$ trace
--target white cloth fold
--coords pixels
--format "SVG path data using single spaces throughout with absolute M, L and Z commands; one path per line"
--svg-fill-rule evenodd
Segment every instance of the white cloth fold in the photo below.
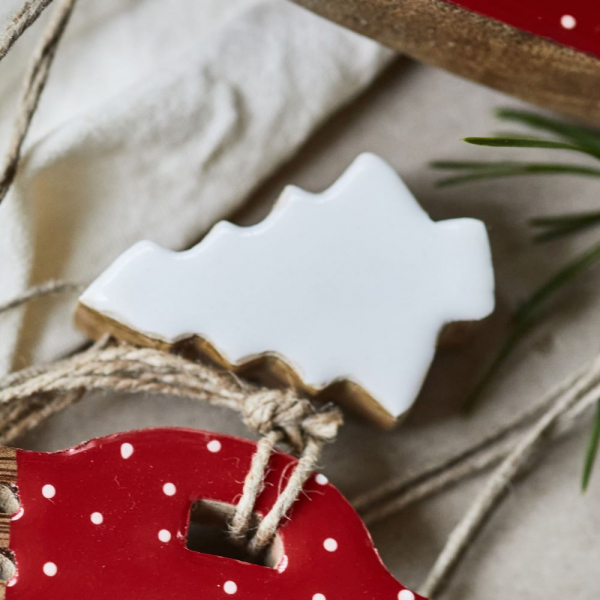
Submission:
M 83 0 L 68 36 L 62 43 L 17 181 L 0 210 L 0 301 L 15 295 L 29 285 L 54 278 L 88 282 L 133 242 L 146 237 L 175 250 L 191 244 L 215 222 L 239 206 L 254 188 L 297 150 L 319 124 L 363 89 L 388 62 L 392 54 L 370 40 L 355 35 L 281 0 L 233 2 L 226 8 L 218 1 L 175 0 L 166 9 L 164 1 L 105 2 L 100 9 Z M 0 372 L 36 360 L 47 360 L 72 349 L 82 341 L 71 325 L 72 302 L 43 300 L 20 314 L 0 316 Z M 9 120 L 13 94 L 0 86 L 0 115 Z M 14 89 L 14 71 L 25 58 L 22 47 L 8 66 Z M 193 4 L 205 4 L 202 11 Z

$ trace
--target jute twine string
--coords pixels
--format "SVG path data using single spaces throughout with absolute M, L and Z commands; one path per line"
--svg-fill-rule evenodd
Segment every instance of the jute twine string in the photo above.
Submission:
M 418 472 L 391 479 L 383 484 L 365 492 L 354 500 L 353 504 L 360 513 L 366 523 L 372 525 L 398 512 L 414 502 L 448 487 L 463 479 L 477 474 L 498 463 L 514 448 L 515 441 L 525 428 L 530 425 L 546 411 L 583 376 L 593 367 L 590 361 L 574 373 L 567 377 L 534 406 L 526 409 L 513 420 L 493 431 L 474 444 L 443 460 L 422 468 Z M 553 435 L 557 437 L 571 430 L 582 411 L 573 409 L 561 418 Z
M 595 405 L 600 397 L 600 356 L 590 364 L 590 369 L 576 381 L 573 385 L 556 399 L 548 410 L 528 429 L 492 475 L 449 537 L 444 548 L 429 573 L 421 589 L 422 594 L 433 598 L 442 591 L 449 576 L 480 530 L 498 505 L 508 486 L 526 466 L 543 441 L 552 431 L 562 417 L 574 409 L 579 412 Z
M 51 18 L 34 52 L 25 76 L 9 146 L 0 171 L 0 203 L 2 202 L 15 178 L 23 144 L 47 81 L 50 69 L 59 43 L 72 13 L 76 0 L 57 0 L 58 5 Z M 32 0 L 26 4 L 15 17 L 0 41 L 0 60 L 4 57 L 18 38 L 39 16 L 52 0 Z
M 54 295 L 58 295 L 66 293 L 76 293 L 82 291 L 86 286 L 78 284 L 67 282 L 51 280 L 31 288 L 19 297 L 0 304 L 0 313 L 16 308 L 25 304 L 32 300 Z
M 334 439 L 341 422 L 341 413 L 330 406 L 318 411 L 308 400 L 299 398 L 289 391 L 264 389 L 242 384 L 234 377 L 207 366 L 154 350 L 112 345 L 106 338 L 88 350 L 58 363 L 27 369 L 0 380 L 0 443 L 8 443 L 41 423 L 50 416 L 79 400 L 88 391 L 143 392 L 164 394 L 226 406 L 240 412 L 246 424 L 262 435 L 231 524 L 231 534 L 234 539 L 247 542 L 254 552 L 261 552 L 270 542 L 318 461 L 323 445 Z M 453 532 L 422 587 L 423 594 L 436 598 L 443 590 L 448 577 L 500 501 L 508 485 L 526 466 L 543 441 L 572 429 L 578 417 L 596 404 L 600 395 L 600 361 L 599 357 L 567 380 L 552 394 L 537 406 L 472 447 L 405 479 L 394 480 L 358 499 L 357 504 L 369 522 L 374 522 L 426 497 L 500 462 L 499 466 Z M 74 6 L 76 0 L 57 0 L 59 5 L 34 53 L 24 81 L 10 144 L 0 175 L 0 203 L 5 196 L 16 175 L 23 143 L 47 80 L 53 58 Z M 278 442 L 284 442 L 301 454 L 298 464 L 272 509 L 251 537 L 249 529 L 253 508 L 262 488 L 270 457 Z M 28 0 L 17 14 L 0 39 L 0 61 L 19 38 L 53 0 Z M 77 285 L 65 282 L 49 282 L 27 292 L 23 295 L 0 306 L 0 314 L 46 295 L 76 291 Z
M 0 41 L 0 61 L 4 58 L 18 39 L 26 30 L 30 26 L 35 22 L 52 0 L 28 0 L 12 18 L 6 29 Z
M 245 479 L 242 496 L 236 506 L 236 510 L 229 524 L 230 535 L 234 541 L 241 545 L 247 542 L 255 504 L 264 486 L 264 474 L 268 467 L 269 461 L 277 443 L 281 441 L 282 433 L 278 431 L 271 431 L 262 437 L 257 444 L 257 449 L 253 457 L 251 467 Z

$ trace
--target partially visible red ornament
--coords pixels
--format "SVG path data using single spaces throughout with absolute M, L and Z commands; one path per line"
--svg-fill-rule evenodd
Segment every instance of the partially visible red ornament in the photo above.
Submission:
M 449 0 L 454 4 L 466 9 L 497 20 L 534 35 L 544 37 L 566 46 L 600 57 L 600 9 L 598 3 L 591 0 L 536 0 L 501 0 Z
M 281 528 L 273 550 L 275 557 L 272 568 L 188 550 L 186 542 L 192 504 L 199 500 L 224 512 L 238 500 L 256 445 L 243 439 L 186 429 L 154 429 L 108 436 L 65 451 L 49 454 L 5 449 L 0 459 L 0 480 L 16 485 L 21 506 L 11 518 L 6 515 L 3 540 L 16 559 L 16 573 L 4 588 L 6 600 L 74 599 L 115 600 L 186 600 L 232 598 L 259 600 L 413 600 L 418 597 L 398 583 L 384 567 L 362 522 L 347 501 L 320 474 L 312 478 Z M 297 461 L 285 454 L 275 453 L 256 508 L 259 516 L 267 513 Z
M 600 125 L 600 10 L 597 0 L 438 0 L 295 0 L 314 11 L 382 42 L 411 56 L 512 94 L 527 100 Z

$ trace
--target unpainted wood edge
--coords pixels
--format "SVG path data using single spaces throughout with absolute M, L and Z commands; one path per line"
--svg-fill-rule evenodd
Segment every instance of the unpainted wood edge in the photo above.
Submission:
M 438 337 L 437 344 L 438 349 L 443 348 L 452 348 L 465 345 L 474 336 L 476 332 L 489 317 L 486 317 L 479 321 L 457 321 L 446 324 L 441 330 Z
M 0 484 L 8 486 L 12 489 L 16 489 L 17 483 L 17 453 L 16 449 L 2 446 L 0 446 Z M 0 513 L 0 553 L 10 556 L 10 534 L 11 514 Z M 6 593 L 6 581 L 0 580 L 0 600 L 4 600 Z
M 8 549 L 10 542 L 10 522 L 11 516 L 7 514 L 2 513 L 0 516 L 0 549 Z
M 17 479 L 17 468 L 16 449 L 7 447 L 0 446 L 0 484 L 6 485 L 13 489 L 16 489 Z M 4 513 L 0 513 L 0 550 L 4 549 L 8 550 L 10 541 L 10 520 L 12 515 Z
M 293 0 L 305 7 L 325 17 L 423 62 L 436 66 L 515 96 L 523 100 L 599 125 L 600 121 L 600 60 L 592 56 L 520 30 L 490 18 L 466 10 L 445 0 Z
M 4 483 L 12 485 L 16 485 L 17 479 L 17 466 L 16 449 L 10 447 L 0 446 L 0 483 Z
M 107 333 L 120 341 L 134 345 L 187 355 L 191 358 L 208 360 L 222 368 L 257 381 L 264 385 L 279 387 L 291 387 L 314 398 L 317 403 L 333 401 L 365 417 L 381 428 L 392 429 L 398 421 L 380 405 L 362 386 L 350 381 L 335 381 L 319 391 L 305 384 L 293 367 L 280 357 L 271 353 L 261 354 L 239 364 L 233 364 L 226 360 L 209 341 L 197 336 L 172 344 L 152 338 L 131 329 L 79 302 L 75 312 L 75 325 L 86 335 L 93 339 L 98 339 Z

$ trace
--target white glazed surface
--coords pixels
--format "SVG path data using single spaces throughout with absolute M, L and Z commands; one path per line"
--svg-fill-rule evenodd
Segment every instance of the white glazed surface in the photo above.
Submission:
M 218 223 L 200 244 L 187 251 L 174 253 L 149 242 L 139 242 L 117 259 L 81 296 L 81 303 L 149 337 L 170 342 L 197 335 L 209 341 L 230 362 L 236 364 L 266 352 L 277 353 L 296 370 L 305 383 L 319 390 L 337 379 L 349 379 L 359 384 L 395 418 L 407 411 L 416 398 L 433 357 L 439 331 L 447 322 L 482 319 L 494 309 L 494 278 L 487 232 L 482 222 L 471 219 L 456 219 L 433 223 L 392 168 L 375 155 L 362 154 L 328 190 L 314 195 L 292 186 L 286 187 L 274 211 L 261 223 L 244 229 L 226 222 Z

